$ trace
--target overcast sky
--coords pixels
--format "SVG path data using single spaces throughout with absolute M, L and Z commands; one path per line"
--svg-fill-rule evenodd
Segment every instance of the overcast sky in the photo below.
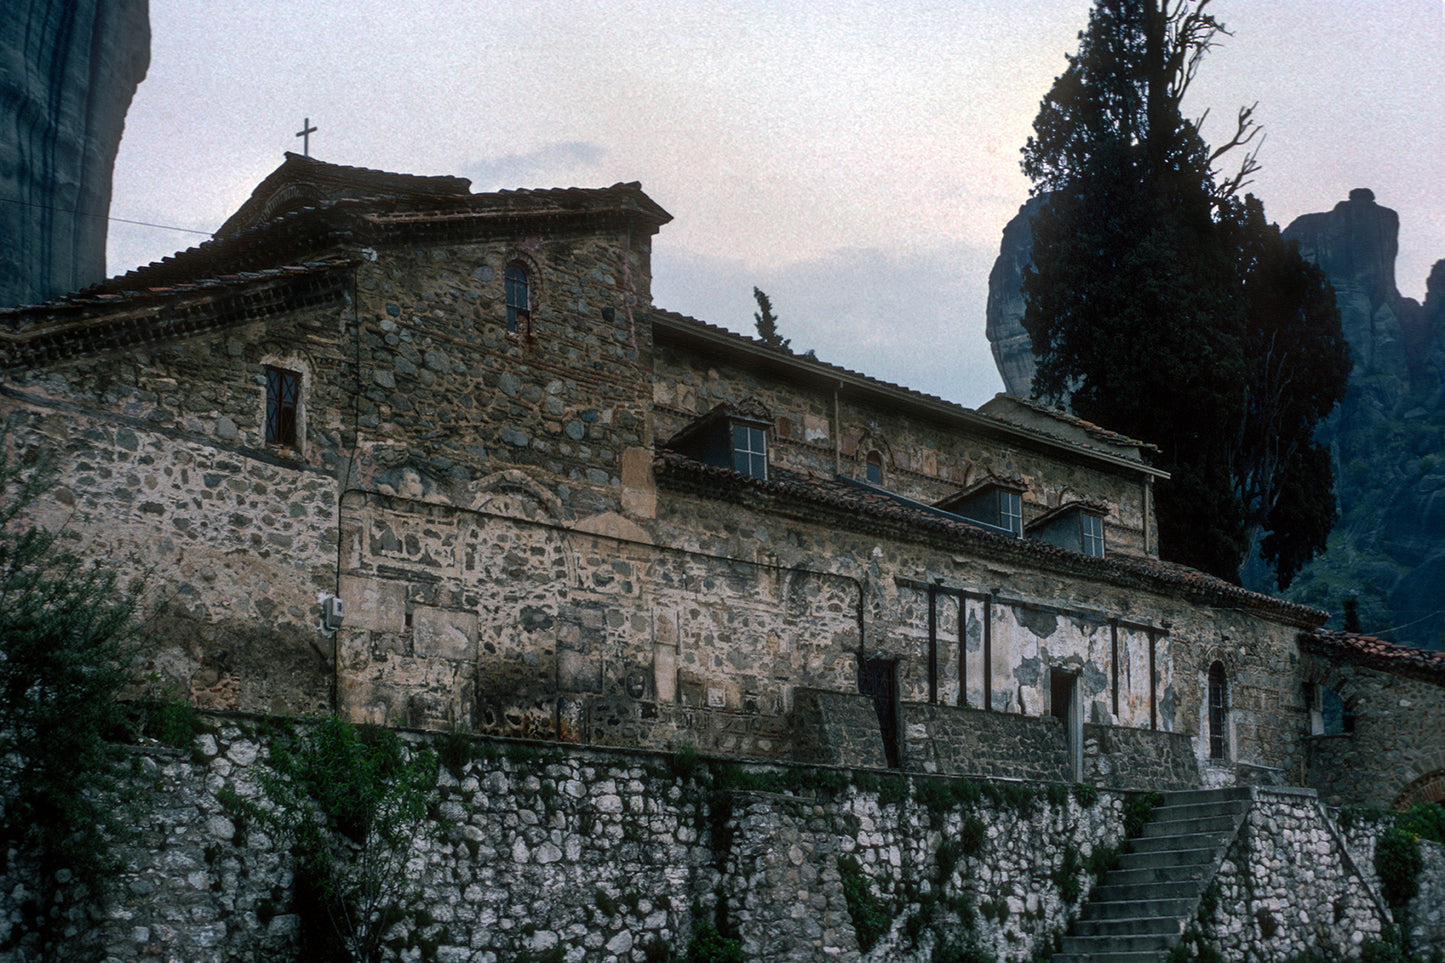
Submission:
M 1029 194 L 1017 161 L 1038 106 L 1087 21 L 1089 0 L 789 0 L 598 0 L 486 2 L 482 0 L 151 0 L 152 63 L 128 114 L 115 174 L 112 216 L 212 232 L 301 141 L 293 135 L 311 118 L 311 156 L 338 164 L 472 178 L 474 191 L 521 187 L 598 186 L 633 180 L 676 218 L 654 240 L 654 302 L 739 332 L 752 334 L 753 285 L 766 291 L 795 350 L 816 349 L 819 358 L 975 407 L 1002 389 L 983 334 L 987 278 L 1003 226 Z M 1330 209 L 1354 187 L 1368 187 L 1401 217 L 1398 281 L 1403 294 L 1422 298 L 1429 265 L 1445 256 L 1445 0 L 1216 0 L 1212 7 L 1234 32 L 1205 60 L 1190 113 L 1211 109 L 1205 137 L 1222 140 L 1238 106 L 1255 102 L 1267 133 L 1254 190 L 1281 226 L 1303 213 Z M 112 222 L 108 270 L 119 273 L 202 241 L 203 237 Z

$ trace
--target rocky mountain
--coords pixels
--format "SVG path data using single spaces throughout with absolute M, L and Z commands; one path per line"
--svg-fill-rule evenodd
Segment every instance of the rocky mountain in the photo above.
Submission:
M 997 368 L 1004 382 L 1006 393 L 1029 398 L 1036 365 L 1029 336 L 1020 323 L 1024 313 L 1022 289 L 1023 272 L 1029 263 L 1032 244 L 1031 220 L 1044 203 L 1042 196 L 1032 196 L 1004 228 L 1000 252 L 990 272 L 986 316 L 986 331 Z
M 1320 432 L 1333 453 L 1341 520 L 1330 537 L 1329 550 L 1298 574 L 1288 594 L 1290 598 L 1340 614 L 1348 597 L 1357 597 L 1362 630 L 1399 642 L 1437 648 L 1445 641 L 1445 260 L 1433 265 L 1424 305 L 1400 295 L 1395 279 L 1399 214 L 1377 203 L 1372 191 L 1358 188 L 1329 212 L 1304 215 L 1285 228 L 1284 236 L 1297 242 L 1303 255 L 1323 268 L 1335 289 L 1345 335 L 1356 360 L 1345 401 Z M 1028 396 L 1035 364 L 1022 323 L 1023 305 L 1019 290 L 1032 241 L 1028 223 L 1041 201 L 1032 198 L 1005 227 L 1000 254 L 990 275 L 986 333 L 1008 392 Z
M 1302 571 L 1288 593 L 1294 599 L 1339 613 L 1347 597 L 1357 595 L 1362 630 L 1400 642 L 1439 649 L 1445 639 L 1445 425 L 1445 261 L 1436 262 L 1427 281 L 1425 304 L 1400 296 L 1394 279 L 1399 220 L 1396 212 L 1377 204 L 1371 190 L 1356 189 L 1330 212 L 1302 216 L 1285 228 L 1285 237 L 1299 242 L 1301 253 L 1324 269 L 1336 291 L 1344 332 L 1356 360 L 1346 398 L 1322 432 L 1333 453 L 1341 518 L 1330 538 L 1328 551 Z
M 0 21 L 0 306 L 35 303 L 76 290 L 103 279 L 113 166 L 129 104 L 149 65 L 150 36 L 147 0 L 9 0 Z

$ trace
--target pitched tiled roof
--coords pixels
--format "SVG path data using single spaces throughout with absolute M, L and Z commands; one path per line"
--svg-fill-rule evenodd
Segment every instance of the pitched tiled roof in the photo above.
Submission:
M 772 467 L 767 481 L 725 468 L 707 466 L 676 451 L 658 450 L 653 460 L 659 484 L 666 488 L 745 504 L 770 512 L 827 523 L 840 528 L 930 543 L 951 550 L 970 548 L 983 553 L 1072 575 L 1176 595 L 1190 601 L 1246 610 L 1298 628 L 1313 629 L 1328 618 L 1325 612 L 1251 591 L 1190 568 L 1154 558 L 1120 554 L 1097 558 L 1042 542 L 992 533 L 952 514 L 875 487 L 850 480 Z
M 470 180 L 453 176 L 425 176 L 334 164 L 286 151 L 283 163 L 257 185 L 248 199 L 216 232 L 217 238 L 234 235 L 272 219 L 276 208 L 303 199 L 314 203 L 342 196 L 393 196 L 424 197 L 470 195 Z
M 40 364 L 78 354 L 197 334 L 234 323 L 249 321 L 342 297 L 343 272 L 354 262 L 341 256 L 307 262 L 112 293 L 94 289 L 53 301 L 41 308 L 0 308 L 0 368 Z
M 1407 676 L 1445 686 L 1445 652 L 1423 649 L 1391 643 L 1375 637 L 1333 630 L 1318 629 L 1312 632 L 1300 634 L 1300 642 L 1302 650 L 1326 656 L 1333 660 Z
M 985 434 L 1008 437 L 1015 441 L 1045 446 L 1052 450 L 1067 449 L 1157 478 L 1168 478 L 1169 474 L 1134 458 L 1121 457 L 1115 446 L 1107 447 L 1072 441 L 1035 427 L 992 416 L 917 390 L 883 380 L 805 355 L 768 345 L 761 341 L 676 312 L 655 308 L 652 313 L 654 336 L 657 341 L 702 342 L 712 351 L 732 351 L 754 363 L 772 365 L 792 379 L 824 385 L 847 385 L 850 390 L 875 394 L 887 404 L 907 406 L 915 414 L 969 427 Z
M 1141 441 L 1100 426 L 1081 418 L 1066 410 L 1047 405 L 1035 400 L 1000 392 L 993 401 L 1007 401 L 1067 424 L 1072 425 L 1101 440 L 1115 445 L 1136 447 L 1157 452 L 1158 447 L 1148 442 Z

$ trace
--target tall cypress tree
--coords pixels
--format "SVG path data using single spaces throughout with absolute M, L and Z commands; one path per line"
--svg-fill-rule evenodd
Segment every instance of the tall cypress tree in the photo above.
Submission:
M 1181 106 L 1203 56 L 1225 29 L 1207 10 L 1209 0 L 1098 0 L 1068 68 L 1045 97 L 1024 151 L 1023 170 L 1049 200 L 1034 220 L 1032 262 L 1024 278 L 1025 317 L 1039 363 L 1034 395 L 1159 447 L 1159 464 L 1173 475 L 1159 491 L 1158 517 L 1163 555 L 1233 581 L 1265 529 L 1264 550 L 1283 584 L 1322 544 L 1334 517 L 1332 482 L 1312 443 L 1314 426 L 1342 396 L 1348 363 L 1332 297 L 1294 250 L 1284 246 L 1256 199 L 1238 194 L 1258 165 L 1252 152 L 1226 177 L 1215 169 L 1226 154 L 1255 140 L 1252 107 L 1240 110 L 1230 140 L 1212 151 Z

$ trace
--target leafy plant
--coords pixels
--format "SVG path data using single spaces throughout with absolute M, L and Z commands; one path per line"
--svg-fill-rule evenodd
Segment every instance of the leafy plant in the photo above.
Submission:
M 1052 876 L 1054 882 L 1059 888 L 1061 896 L 1066 903 L 1077 903 L 1082 895 L 1083 890 L 1080 876 L 1084 868 L 1078 849 L 1072 843 L 1065 846 L 1062 859 Z
M 1398 826 L 1393 826 L 1384 833 L 1377 844 L 1375 854 L 1375 866 L 1381 881 L 1381 894 L 1392 907 L 1403 907 L 1418 893 L 1418 876 L 1423 866 L 1417 837 Z
M 183 749 L 191 747 L 196 737 L 203 728 L 198 710 L 178 696 L 173 689 L 168 689 L 160 699 L 145 705 L 144 733 L 167 746 Z
M 854 926 L 860 950 L 865 953 L 869 952 L 890 929 L 892 918 L 885 905 L 873 890 L 872 881 L 863 871 L 856 858 L 850 854 L 840 857 L 837 862 L 847 907 Z
M 987 828 L 981 819 L 975 816 L 970 816 L 963 821 L 958 838 L 962 853 L 970 857 L 979 855 L 982 851 L 987 842 Z
M 356 727 L 333 716 L 306 731 L 294 731 L 274 740 L 259 782 L 272 807 L 249 807 L 257 820 L 290 844 L 296 859 L 297 900 L 308 958 L 372 963 L 381 957 L 383 932 L 402 917 L 408 889 L 405 864 L 417 839 L 427 832 L 427 802 L 437 780 L 438 762 L 435 752 L 406 748 L 395 731 L 373 726 Z
M 740 940 L 722 935 L 715 927 L 706 922 L 696 927 L 688 946 L 688 960 L 692 963 L 744 963 L 744 957 Z
M 1135 838 L 1141 834 L 1145 825 L 1150 821 L 1152 810 L 1163 801 L 1162 795 L 1154 791 L 1142 793 L 1133 793 L 1127 796 L 1124 802 L 1124 816 L 1126 837 Z

